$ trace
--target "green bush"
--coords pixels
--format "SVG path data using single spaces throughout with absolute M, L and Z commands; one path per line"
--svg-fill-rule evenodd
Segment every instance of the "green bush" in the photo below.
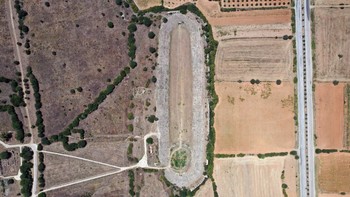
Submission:
M 155 33 L 153 32 L 149 32 L 148 35 L 149 38 L 152 39 L 155 37 Z
M 113 22 L 108 22 L 107 25 L 109 28 L 114 28 L 114 26 Z
M 127 125 L 128 130 L 131 132 L 133 132 L 134 129 L 133 124 L 128 124 L 130 125 Z
M 7 159 L 11 158 L 12 154 L 11 153 L 7 151 L 4 151 L 0 153 L 0 159 Z
M 133 120 L 134 118 L 134 117 L 133 113 L 129 113 L 128 112 L 127 117 L 129 120 Z
M 154 143 L 153 138 L 150 137 L 146 139 L 147 144 L 153 144 Z

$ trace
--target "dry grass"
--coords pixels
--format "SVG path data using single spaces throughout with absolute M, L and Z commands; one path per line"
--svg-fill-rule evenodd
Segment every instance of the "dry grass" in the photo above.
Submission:
M 193 2 L 193 0 L 164 0 L 163 3 L 164 7 L 169 8 L 175 8 L 189 2 Z
M 350 30 L 349 32 L 350 24 L 350 8 L 340 9 L 334 9 L 317 8 L 315 11 L 315 27 L 316 57 L 316 79 L 322 81 L 328 81 L 336 79 L 341 81 L 344 80 L 349 81 L 350 77 L 350 50 L 348 46 L 350 45 Z
M 350 170 L 349 166 L 350 160 L 350 153 L 333 153 L 331 154 L 322 154 L 317 156 L 317 165 L 318 185 L 319 193 L 338 193 L 343 192 L 350 193 Z
M 59 133 L 66 126 L 85 108 L 87 104 L 91 103 L 99 93 L 103 89 L 109 84 L 108 79 L 114 79 L 120 71 L 128 64 L 129 60 L 127 53 L 127 36 L 122 36 L 122 31 L 127 32 L 128 21 L 122 19 L 119 15 L 119 11 L 130 16 L 131 10 L 122 8 L 117 6 L 114 1 L 81 1 L 77 2 L 65 1 L 50 1 L 50 7 L 45 7 L 44 2 L 32 1 L 26 3 L 24 9 L 33 14 L 29 14 L 25 20 L 28 25 L 33 36 L 28 37 L 32 43 L 31 49 L 33 53 L 29 57 L 33 71 L 40 83 L 41 95 L 43 106 L 42 110 L 46 129 L 48 136 Z M 115 27 L 112 29 L 107 26 L 108 21 L 113 22 Z M 77 91 L 78 86 L 83 88 L 82 92 Z M 70 93 L 70 89 L 75 89 L 75 94 Z M 56 51 L 56 55 L 52 54 Z
M 97 164 L 76 159 L 60 156 L 58 155 L 44 154 L 44 162 L 46 166 L 45 171 L 45 178 L 46 188 L 48 188 L 71 182 L 98 175 L 116 170 L 117 169 Z
M 127 171 L 118 174 L 86 182 L 59 189 L 47 192 L 46 191 L 47 196 L 61 196 L 70 197 L 85 196 L 108 197 L 121 197 L 128 196 L 129 186 L 129 180 L 128 176 Z
M 156 6 L 160 6 L 162 2 L 161 0 L 135 0 L 135 3 L 140 10 L 144 10 L 149 8 L 152 7 Z
M 163 185 L 156 174 L 152 173 L 145 173 L 143 174 L 144 179 L 143 182 L 144 184 L 141 189 L 140 194 L 141 197 L 164 197 L 168 196 L 168 195 L 163 187 Z
M 214 125 L 216 130 L 216 136 L 215 153 L 229 154 L 240 153 L 259 153 L 287 151 L 293 149 L 295 145 L 295 132 L 293 116 L 293 94 L 294 96 L 293 84 L 285 82 L 278 86 L 274 83 L 261 83 L 258 85 L 253 85 L 247 83 L 217 82 L 215 86 L 216 91 L 219 97 L 219 102 L 215 110 L 215 121 Z
M 0 176 L 16 176 L 19 170 L 20 164 L 19 148 L 14 148 L 6 149 L 1 146 L 0 151 L 1 152 L 5 151 L 6 150 L 12 154 L 12 156 L 8 159 L 4 159 L 0 160 Z
M 315 120 L 317 140 L 317 146 L 321 148 L 330 149 L 339 149 L 343 148 L 344 130 L 345 127 L 344 122 L 344 92 L 346 84 L 341 83 L 335 86 L 331 83 L 317 83 L 315 91 L 315 109 L 316 113 L 315 116 Z
M 199 0 L 195 3 L 198 7 L 206 17 L 211 25 L 214 26 L 238 25 L 269 24 L 278 24 L 287 23 L 287 24 L 291 22 L 291 9 L 284 9 L 262 10 L 257 10 L 238 12 L 221 12 L 219 2 L 217 1 Z
M 259 159 L 256 157 L 248 157 L 250 156 L 242 158 L 220 158 L 214 160 L 214 177 L 217 185 L 217 189 L 219 196 L 225 197 L 234 196 L 249 196 L 253 197 L 268 196 L 282 196 L 282 183 L 281 174 L 284 166 L 285 158 L 282 157 Z
M 205 184 L 201 186 L 199 190 L 196 192 L 195 197 L 214 197 L 214 193 L 212 185 L 212 181 L 209 179 L 208 179 Z
M 235 81 L 239 80 L 248 81 L 252 79 L 257 79 L 265 81 L 286 80 L 290 81 L 292 78 L 292 60 L 293 56 L 292 51 L 292 42 L 280 39 L 268 38 L 262 39 L 237 39 L 224 41 L 220 42 L 216 56 L 216 79 L 220 81 L 222 80 L 227 81 Z

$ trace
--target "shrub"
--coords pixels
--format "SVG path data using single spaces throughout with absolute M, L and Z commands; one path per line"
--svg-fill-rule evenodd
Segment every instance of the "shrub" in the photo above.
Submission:
M 296 84 L 298 81 L 297 77 L 294 77 L 293 82 Z
M 279 85 L 283 82 L 282 81 L 278 79 L 277 81 L 276 79 L 276 84 Z
M 282 187 L 283 189 L 287 189 L 288 187 L 288 185 L 284 183 L 283 182 Z
M 82 92 L 83 90 L 83 88 L 82 87 L 78 87 L 77 90 L 78 92 Z
M 130 67 L 133 69 L 137 67 L 137 63 L 134 61 L 130 61 Z
M 120 6 L 122 5 L 122 0 L 115 0 L 116 4 Z
M 158 118 L 154 115 L 150 115 L 152 116 L 147 117 L 147 120 L 151 123 L 155 123 L 153 122 L 158 121 Z
M 163 20 L 162 18 L 163 23 L 167 23 L 168 21 L 168 19 L 164 17 Z
M 0 159 L 8 159 L 13 155 L 11 153 L 7 151 L 4 151 L 0 153 Z
M 151 80 L 154 84 L 155 83 L 157 82 L 157 78 L 154 76 L 153 75 Z
M 114 26 L 113 22 L 108 22 L 107 25 L 109 28 L 114 28 Z
M 133 120 L 134 118 L 134 117 L 133 113 L 129 113 L 128 112 L 127 117 L 129 120 Z
M 256 83 L 255 79 L 251 79 L 250 82 L 251 84 L 255 84 Z
M 148 35 L 149 38 L 152 39 L 155 37 L 155 33 L 153 32 L 149 32 Z
M 339 84 L 339 81 L 335 80 L 334 79 L 333 84 L 335 86 Z
M 150 47 L 149 50 L 151 53 L 155 53 L 156 51 L 157 50 L 153 47 Z
M 128 124 L 130 125 L 127 125 L 128 130 L 131 132 L 133 132 L 134 129 L 133 124 Z
M 48 2 L 46 2 L 44 3 L 46 7 L 50 7 L 50 3 Z
M 149 137 L 151 138 L 147 138 L 146 140 L 147 144 L 153 144 L 154 143 L 153 138 Z
M 128 30 L 132 33 L 136 31 L 137 31 L 137 27 L 136 24 L 132 23 L 128 26 Z

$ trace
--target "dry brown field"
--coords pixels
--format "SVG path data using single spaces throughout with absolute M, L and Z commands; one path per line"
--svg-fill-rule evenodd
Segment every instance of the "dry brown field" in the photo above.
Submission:
M 341 4 L 347 5 L 347 7 L 350 3 L 350 1 L 348 0 L 331 0 L 333 1 L 325 0 L 313 0 L 314 4 L 317 6 L 339 6 Z
M 221 4 L 221 8 L 226 9 L 230 9 L 234 8 L 238 11 L 239 10 L 250 9 L 263 8 L 267 8 L 282 7 L 289 8 L 290 6 L 290 1 L 288 0 L 263 0 L 257 1 L 253 0 L 247 1 L 249 0 L 243 1 L 245 0 L 220 0 Z
M 179 25 L 173 29 L 171 34 L 170 57 L 169 93 L 169 124 L 170 144 L 175 145 L 188 144 L 189 146 L 192 141 L 192 111 L 193 89 L 192 85 L 193 77 L 191 61 L 192 60 L 190 34 L 186 27 Z
M 14 197 L 19 196 L 16 194 L 20 193 L 20 189 L 21 189 L 19 181 L 17 181 L 15 180 L 13 184 L 8 184 L 8 181 L 6 180 L 0 180 L 0 196 L 7 197 Z
M 45 188 L 49 188 L 63 184 L 80 180 L 105 173 L 111 172 L 117 170 L 117 169 L 110 167 L 81 160 L 62 156 L 49 154 L 44 153 L 44 162 L 46 167 L 44 172 L 45 176 L 45 184 L 46 184 Z
M 144 10 L 150 8 L 150 7 L 159 6 L 163 3 L 162 2 L 161 0 L 136 0 L 134 1 L 137 6 L 140 10 Z
M 94 137 L 90 138 L 86 135 L 87 145 L 85 148 L 74 150 L 76 151 L 70 152 L 66 151 L 62 146 L 62 143 L 58 142 L 59 143 L 54 143 L 49 146 L 45 146 L 44 150 L 61 153 L 75 156 L 93 160 L 119 166 L 129 166 L 135 163 L 128 160 L 127 155 L 127 150 L 130 143 L 132 143 L 128 137 L 129 136 L 116 136 Z M 138 148 L 143 149 L 143 147 L 141 146 Z M 136 150 L 136 147 L 132 148 Z M 142 140 L 141 138 L 137 140 Z
M 198 0 L 196 3 L 197 6 L 202 12 L 206 17 L 211 25 L 214 26 L 238 25 L 274 24 L 291 23 L 291 9 L 284 9 L 262 10 L 257 10 L 237 12 L 224 12 L 220 11 L 220 6 L 218 1 Z
M 220 42 L 216 56 L 216 80 L 221 81 L 235 81 L 239 80 L 248 81 L 252 79 L 258 79 L 262 81 L 275 81 L 279 79 L 283 81 L 289 81 L 293 78 L 292 65 L 293 56 L 292 49 L 292 41 L 286 41 L 282 39 L 268 38 L 261 38 L 257 39 L 235 39 Z
M 163 6 L 167 8 L 171 8 L 169 9 L 175 8 L 184 4 L 187 3 L 197 1 L 195 0 L 164 0 L 163 2 Z
M 289 151 L 295 147 L 295 136 L 293 104 L 294 90 L 293 84 L 285 82 L 278 86 L 274 83 L 269 83 L 263 82 L 258 85 L 252 85 L 248 83 L 216 82 L 215 87 L 216 91 L 219 97 L 219 102 L 214 110 L 215 114 L 214 126 L 216 131 L 216 136 L 215 153 L 225 154 L 246 153 L 260 153 Z
M 243 25 L 221 26 L 216 26 L 212 27 L 214 36 L 215 39 L 219 41 L 223 40 L 227 40 L 235 38 L 269 38 L 282 37 L 285 35 L 292 35 L 291 25 L 289 23 L 285 23 L 283 24 L 272 24 L 250 25 Z
M 162 183 L 159 179 L 158 175 L 157 175 L 153 173 L 144 173 L 143 176 L 143 181 L 144 185 L 142 187 L 140 191 L 140 196 L 143 197 L 167 197 L 168 195 L 164 188 Z
M 10 21 L 8 9 L 8 4 L 6 0 L 0 0 L 0 66 L 1 72 L 0 76 L 1 76 L 13 79 L 15 76 L 16 67 L 13 63 L 15 59 L 14 58 L 14 52 L 11 34 L 9 21 Z
M 212 185 L 212 182 L 209 178 L 204 185 L 200 186 L 200 189 L 196 192 L 195 197 L 214 197 L 214 193 Z
M 350 153 L 333 153 L 331 154 L 321 154 L 316 157 L 317 158 L 316 162 L 317 166 L 317 179 L 318 189 L 319 193 L 327 193 L 325 194 L 334 193 L 338 194 L 341 192 L 345 192 L 349 194 L 350 192 L 350 175 L 349 177 L 350 170 L 349 166 L 350 160 Z
M 12 125 L 11 119 L 10 115 L 6 112 L 0 112 L 0 133 L 5 132 L 11 131 L 13 130 Z
M 323 81 L 330 81 L 334 80 L 345 81 L 349 81 L 350 77 L 350 50 L 348 46 L 350 45 L 350 30 L 349 32 L 350 24 L 350 8 L 340 9 L 317 8 L 314 12 L 315 16 L 315 29 L 316 65 L 316 80 Z
M 129 59 L 127 55 L 127 36 L 122 36 L 122 32 L 127 32 L 128 21 L 123 19 L 119 14 L 121 11 L 128 19 L 131 14 L 131 10 L 117 6 L 114 1 L 81 1 L 77 2 L 65 1 L 54 1 L 50 2 L 50 7 L 45 6 L 44 2 L 34 1 L 30 1 L 25 4 L 24 9 L 33 14 L 29 14 L 26 19 L 26 23 L 29 27 L 31 33 L 29 37 L 32 43 L 31 49 L 33 54 L 28 57 L 34 72 L 40 83 L 41 95 L 41 100 L 43 104 L 42 112 L 46 129 L 48 135 L 56 134 L 60 132 L 80 113 L 84 110 L 85 106 L 93 101 L 100 91 L 106 87 L 109 79 L 113 80 L 119 73 L 121 69 L 128 65 Z M 110 21 L 114 23 L 114 29 L 110 28 L 106 25 Z M 78 86 L 83 88 L 82 92 L 77 91 Z M 74 94 L 70 93 L 71 89 L 75 90 Z
M 297 196 L 297 191 L 293 185 L 296 185 L 296 180 L 295 178 L 296 174 L 293 168 L 297 165 L 293 158 L 290 159 L 294 160 L 293 166 L 286 165 L 286 157 L 279 157 L 260 159 L 256 157 L 247 156 L 242 158 L 216 158 L 214 161 L 214 177 L 217 185 L 217 189 L 219 196 L 249 196 L 253 197 L 268 196 L 283 196 L 282 191 L 282 185 L 283 181 L 281 177 L 283 169 L 285 174 L 290 170 L 294 172 L 293 176 L 290 176 L 289 182 L 285 182 L 290 188 L 285 190 L 289 196 Z
M 95 179 L 95 180 L 73 185 L 59 189 L 46 192 L 46 196 L 59 196 L 72 197 L 83 196 L 106 197 L 120 197 L 129 196 L 129 180 L 128 176 L 127 171 L 114 175 L 108 176 L 103 178 Z
M 321 194 L 323 193 L 317 195 L 320 197 L 350 197 L 350 194 L 344 194 L 346 195 L 342 194 L 338 193 L 340 194 Z
M 343 148 L 344 144 L 344 131 L 345 127 L 344 122 L 344 91 L 347 84 L 341 83 L 335 86 L 331 83 L 317 83 L 315 91 L 315 109 L 316 113 L 315 116 L 315 120 L 317 140 L 317 147 L 322 148 L 329 149 L 339 149 Z

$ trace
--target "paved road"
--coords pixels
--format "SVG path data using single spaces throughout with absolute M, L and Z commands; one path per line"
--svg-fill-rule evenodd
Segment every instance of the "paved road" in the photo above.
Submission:
M 298 111 L 299 133 L 299 153 L 300 157 L 299 161 L 300 179 L 300 197 L 312 196 L 312 197 L 316 195 L 315 190 L 315 178 L 314 149 L 313 119 L 312 76 L 313 70 L 312 64 L 311 41 L 311 29 L 310 25 L 311 15 L 310 4 L 309 0 L 297 0 L 295 10 L 296 34 L 297 59 L 298 75 L 297 73 L 298 81 Z

